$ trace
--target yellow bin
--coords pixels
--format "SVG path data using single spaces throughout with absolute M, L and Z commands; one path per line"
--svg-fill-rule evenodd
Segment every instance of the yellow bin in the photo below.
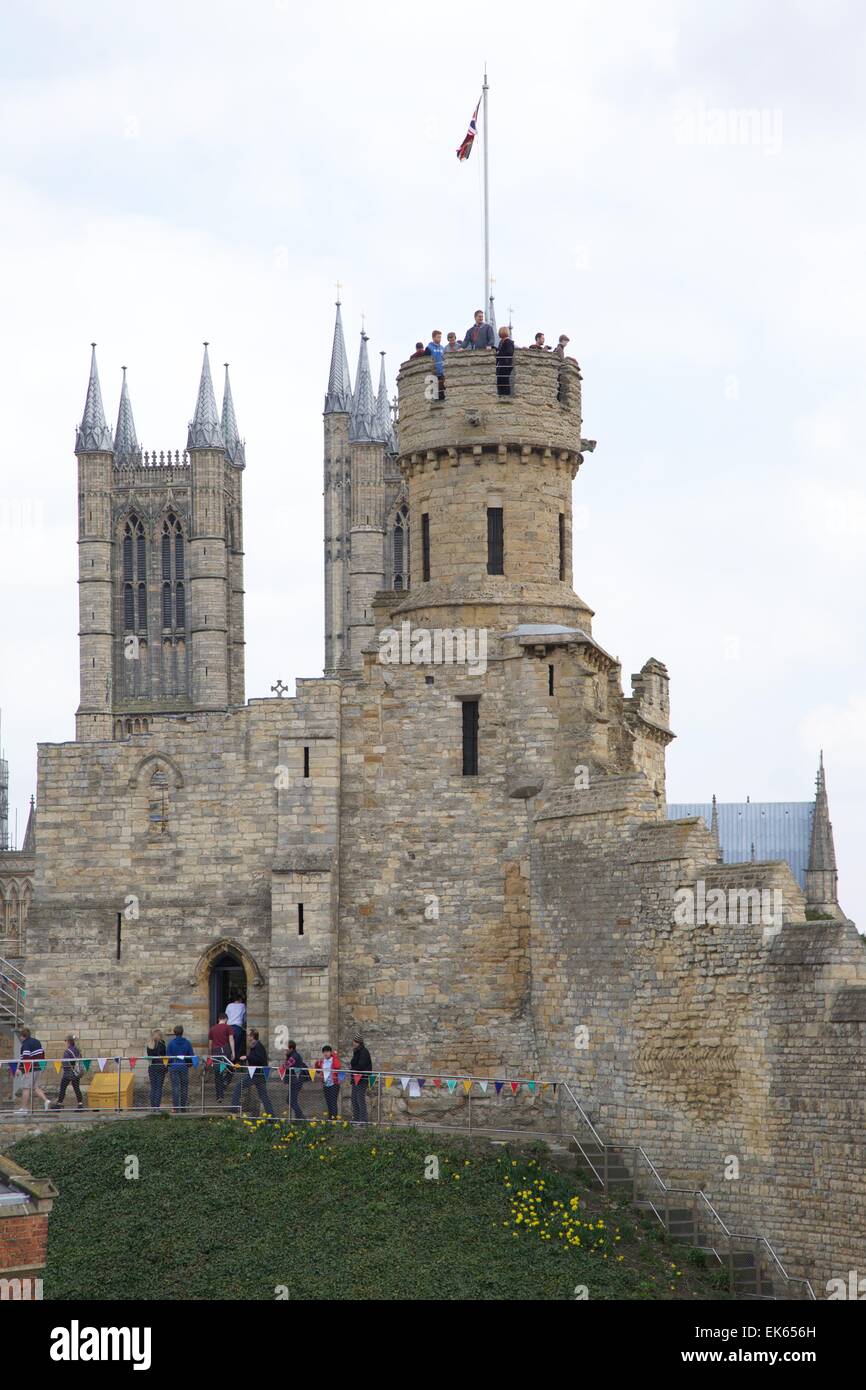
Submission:
M 92 1076 L 87 1093 L 88 1105 L 92 1108 L 104 1108 L 117 1109 L 119 1093 L 121 1108 L 132 1108 L 133 1104 L 134 1075 L 132 1071 L 120 1072 L 120 1088 L 118 1093 L 118 1076 L 116 1071 L 110 1073 L 106 1071 Z

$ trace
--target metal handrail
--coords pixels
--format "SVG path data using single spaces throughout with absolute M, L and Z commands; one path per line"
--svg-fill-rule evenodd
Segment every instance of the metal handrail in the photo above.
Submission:
M 665 1212 L 667 1213 L 667 1200 L 672 1196 L 686 1197 L 699 1206 L 703 1206 L 713 1222 L 727 1242 L 729 1255 L 733 1254 L 732 1243 L 737 1240 L 743 1240 L 764 1248 L 777 1269 L 781 1278 L 789 1285 L 796 1284 L 805 1289 L 807 1298 L 815 1300 L 816 1296 L 809 1280 L 789 1275 L 767 1239 L 757 1233 L 733 1232 L 724 1221 L 705 1192 L 699 1188 L 673 1187 L 666 1182 L 642 1146 L 611 1143 L 602 1140 L 568 1083 L 564 1083 L 564 1089 L 572 1100 L 583 1122 L 592 1132 L 594 1139 L 606 1156 L 609 1151 L 618 1152 L 631 1148 L 635 1155 L 635 1171 L 632 1175 L 633 1200 L 637 1200 L 635 1185 L 638 1163 L 642 1160 L 646 1165 L 659 1190 L 665 1197 Z M 580 1140 L 573 1134 L 572 1139 L 607 1192 L 609 1187 L 587 1155 Z M 648 1198 L 648 1205 L 661 1225 L 668 1229 L 668 1222 L 652 1200 Z M 720 1263 L 724 1263 L 718 1250 L 712 1244 L 708 1250 Z M 733 1266 L 729 1265 L 730 1284 L 733 1293 Z

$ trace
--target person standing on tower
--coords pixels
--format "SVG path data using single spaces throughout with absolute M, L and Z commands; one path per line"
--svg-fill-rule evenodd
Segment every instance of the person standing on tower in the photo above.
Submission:
M 444 349 L 442 343 L 442 330 L 433 330 L 431 340 L 424 351 L 433 358 L 434 368 L 438 381 L 438 399 L 443 401 L 445 394 L 444 371 Z
M 510 335 L 508 327 L 503 325 L 499 330 L 499 342 L 496 352 L 496 369 L 497 391 L 500 396 L 508 396 L 512 395 L 511 386 L 511 377 L 513 366 L 514 342 Z
M 473 326 L 468 329 L 463 342 L 464 349 L 470 350 L 493 349 L 495 345 L 494 334 L 491 324 L 485 321 L 483 310 L 479 309 L 475 311 Z

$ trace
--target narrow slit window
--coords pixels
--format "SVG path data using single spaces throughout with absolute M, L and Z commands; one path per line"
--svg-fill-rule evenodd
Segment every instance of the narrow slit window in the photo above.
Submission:
M 298 908 L 298 936 L 304 936 L 304 904 L 300 901 L 297 906 Z
M 559 541 L 559 577 L 560 581 L 564 581 L 566 577 L 565 558 L 565 514 L 560 511 L 558 519 Z
M 310 750 L 308 746 L 305 746 L 303 750 L 303 775 L 305 779 L 310 779 Z
M 488 550 L 487 565 L 487 574 L 498 575 L 504 574 L 504 532 L 503 511 L 502 507 L 488 507 L 487 513 Z
M 553 664 L 548 664 L 548 693 L 551 698 L 554 694 L 554 677 L 555 669 Z
M 429 513 L 423 513 L 421 518 L 422 526 L 422 581 L 430 581 L 430 544 Z
M 462 701 L 463 751 L 463 776 L 478 776 L 478 743 L 479 721 L 479 703 L 477 699 Z

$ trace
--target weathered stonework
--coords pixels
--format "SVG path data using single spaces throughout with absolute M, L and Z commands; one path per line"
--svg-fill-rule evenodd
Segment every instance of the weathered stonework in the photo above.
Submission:
M 651 657 L 623 694 L 620 665 L 592 638 L 592 611 L 572 588 L 572 482 L 590 447 L 582 438 L 577 364 L 518 349 L 511 397 L 499 398 L 491 354 L 456 354 L 446 365 L 444 402 L 429 390 L 430 360 L 405 362 L 399 377 L 399 450 L 392 469 L 374 441 L 349 444 L 339 410 L 325 416 L 328 457 L 340 486 L 326 500 L 327 534 L 354 549 L 333 558 L 327 665 L 341 673 L 298 682 L 295 698 L 243 701 L 227 655 L 218 578 L 195 561 L 220 637 L 193 681 L 189 708 L 147 705 L 147 721 L 115 738 L 111 721 L 79 731 L 78 743 L 40 746 L 35 894 L 24 945 L 28 1010 L 47 1047 L 73 1031 L 86 1053 L 141 1052 L 150 1031 L 181 1021 L 199 1048 L 212 1018 L 212 973 L 225 955 L 245 971 L 251 1024 L 290 1031 L 307 1057 L 363 1028 L 377 1068 L 571 1079 L 604 1133 L 622 1144 L 642 1144 L 669 1176 L 702 1184 L 726 1220 L 765 1233 L 790 1269 L 819 1282 L 865 1267 L 866 951 L 851 922 L 807 922 L 803 895 L 785 864 L 719 865 L 718 845 L 702 821 L 665 819 L 664 753 L 671 738 L 667 670 Z M 713 889 L 778 893 L 781 922 L 678 925 L 677 893 Z M 412 586 L 371 591 L 369 575 L 391 576 L 382 555 L 383 487 L 404 487 L 413 529 Z M 411 639 L 430 629 L 485 632 L 483 660 L 412 660 Z M 477 775 L 466 769 L 464 702 L 478 702 Z M 503 519 L 502 565 L 490 561 L 488 512 Z M 384 660 L 389 635 L 407 633 L 407 660 Z M 116 633 L 86 635 L 87 651 L 110 653 Z M 239 587 L 229 602 L 228 629 L 241 621 Z M 422 577 L 423 516 L 429 541 L 429 580 Z M 349 571 L 358 579 L 346 607 L 343 585 Z M 736 1181 L 724 1176 L 730 1155 L 740 1163 Z M 346 501 L 347 465 L 360 487 Z M 216 515 L 214 531 L 228 537 L 228 521 Z

